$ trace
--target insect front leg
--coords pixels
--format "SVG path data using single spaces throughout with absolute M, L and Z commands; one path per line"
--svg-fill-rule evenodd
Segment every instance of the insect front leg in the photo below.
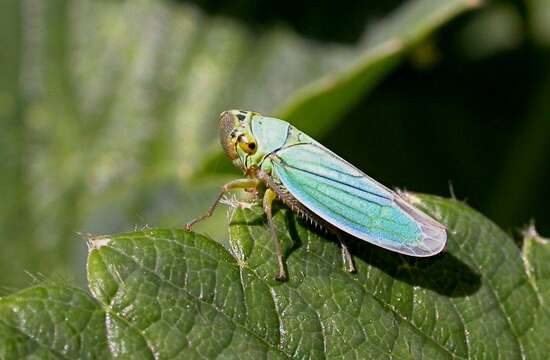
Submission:
M 265 192 L 263 200 L 263 205 L 264 211 L 267 217 L 268 223 L 270 230 L 271 236 L 275 249 L 278 265 L 278 272 L 276 278 L 279 281 L 287 281 L 287 275 L 284 264 L 283 260 L 283 256 L 280 243 L 279 242 L 276 231 L 272 216 L 272 206 L 273 202 L 277 197 L 276 193 L 269 187 Z
M 215 201 L 205 214 L 201 216 L 194 219 L 185 225 L 186 230 L 190 231 L 192 227 L 197 223 L 211 216 L 225 193 L 231 190 L 238 189 L 245 189 L 256 188 L 260 183 L 260 179 L 250 178 L 243 179 L 237 179 L 229 182 L 222 186 L 221 190 L 218 196 Z

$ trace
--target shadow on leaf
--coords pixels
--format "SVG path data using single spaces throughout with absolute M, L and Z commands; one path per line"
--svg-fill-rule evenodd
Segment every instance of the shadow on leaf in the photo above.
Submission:
M 415 286 L 426 288 L 448 297 L 462 297 L 474 294 L 481 286 L 481 276 L 475 272 L 467 265 L 459 259 L 450 253 L 446 252 L 429 258 L 416 258 L 394 253 L 367 243 L 363 243 L 355 241 L 351 248 L 354 255 L 362 259 L 367 263 L 383 271 L 389 275 L 395 278 Z
M 446 252 L 427 258 L 416 258 L 389 251 L 348 235 L 344 238 L 355 260 L 360 259 L 366 263 L 379 269 L 394 278 L 412 285 L 432 290 L 442 295 L 450 297 L 462 297 L 474 294 L 481 286 L 481 276 L 475 272 L 466 264 L 451 253 Z M 286 215 L 289 233 L 295 244 L 293 250 L 301 246 L 301 241 L 296 226 L 296 221 L 318 236 L 320 241 L 337 241 L 336 237 L 320 229 L 316 229 L 301 219 L 296 218 L 289 210 Z
M 474 294 L 481 286 L 481 276 L 475 272 L 465 263 L 448 251 L 435 256 L 426 258 L 418 258 L 407 256 L 389 251 L 348 235 L 345 239 L 356 262 L 361 261 L 382 271 L 391 277 L 415 286 L 429 289 L 447 297 L 462 297 Z M 298 227 L 306 229 L 317 237 L 316 241 L 331 241 L 338 243 L 336 237 L 300 218 L 283 205 L 277 204 L 273 207 L 279 234 L 286 232 L 288 237 L 292 240 L 292 245 L 280 238 L 280 240 L 288 246 L 283 245 L 285 261 L 298 249 L 304 245 L 299 232 Z M 255 215 L 246 219 L 240 218 L 231 220 L 231 225 L 258 226 L 264 227 L 268 231 L 266 218 L 260 207 L 251 212 Z

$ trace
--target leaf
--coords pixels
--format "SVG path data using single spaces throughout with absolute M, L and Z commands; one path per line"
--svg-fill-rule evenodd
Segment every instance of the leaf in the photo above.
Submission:
M 0 359 L 17 359 L 34 357 L 38 359 L 59 358 L 85 359 L 90 358 L 104 358 L 109 355 L 109 345 L 106 338 L 105 323 L 106 319 L 105 314 L 96 301 L 85 291 L 71 287 L 52 284 L 47 284 L 30 288 L 0 300 Z
M 357 274 L 343 272 L 339 247 L 334 239 L 304 224 L 285 208 L 278 209 L 274 218 L 285 249 L 290 281 L 281 284 L 274 279 L 276 267 L 272 245 L 260 207 L 237 209 L 231 218 L 231 254 L 215 241 L 198 234 L 175 230 L 148 230 L 113 236 L 96 237 L 90 240 L 88 271 L 89 286 L 95 300 L 80 290 L 51 285 L 38 286 L 0 300 L 0 358 L 18 358 L 32 355 L 70 358 L 103 357 L 108 351 L 112 357 L 127 356 L 146 358 L 195 358 L 232 357 L 256 359 L 261 357 L 278 358 L 515 358 L 544 359 L 550 350 L 549 314 L 550 252 L 547 240 L 531 236 L 526 238 L 522 254 L 509 236 L 484 217 L 461 202 L 429 196 L 409 195 L 411 200 L 449 227 L 449 244 L 447 252 L 431 258 L 415 259 L 391 253 L 361 241 L 349 239 L 357 268 Z
M 213 163 L 213 178 L 190 181 L 191 176 L 203 167 L 212 152 L 220 153 L 217 135 L 217 116 L 224 109 L 238 107 L 272 113 L 285 108 L 287 116 L 303 118 L 306 129 L 316 130 L 312 120 L 300 114 L 301 109 L 311 111 L 314 99 L 328 99 L 332 110 L 326 109 L 325 129 L 369 86 L 389 70 L 389 58 L 461 12 L 471 7 L 472 0 L 409 0 L 404 7 L 389 15 L 381 14 L 375 33 L 369 30 L 373 15 L 365 20 L 365 36 L 356 43 L 336 43 L 309 38 L 285 26 L 269 24 L 253 25 L 235 18 L 209 14 L 192 3 L 157 0 L 117 1 L 76 0 L 48 2 L 7 0 L 0 3 L 0 38 L 2 45 L 0 75 L 0 163 L 2 198 L 0 217 L 0 286 L 20 286 L 25 283 L 24 272 L 74 276 L 86 257 L 79 247 L 77 232 L 110 233 L 148 224 L 159 226 L 178 226 L 198 212 L 224 180 L 218 176 L 227 161 Z M 223 225 L 208 230 L 218 237 L 225 232 Z
M 406 2 L 391 14 L 371 28 L 364 34 L 363 46 L 359 46 L 359 54 L 352 54 L 349 61 L 351 65 L 343 71 L 330 74 L 301 90 L 296 97 L 280 110 L 280 116 L 289 120 L 306 132 L 313 135 L 321 134 L 326 129 L 363 94 L 373 88 L 383 76 L 393 69 L 403 55 L 424 40 L 436 29 L 443 24 L 464 11 L 479 5 L 477 1 L 454 0 L 450 1 L 422 0 Z
M 529 0 L 528 4 L 529 18 L 530 16 L 529 22 L 530 30 L 532 34 L 535 41 L 543 47 L 548 47 L 550 44 L 550 5 L 547 1 L 543 0 Z
M 389 16 L 368 29 L 363 36 L 364 40 L 359 46 L 340 58 L 340 62 L 347 65 L 343 69 L 338 68 L 333 72 L 327 73 L 319 79 L 299 89 L 296 94 L 273 114 L 290 122 L 296 127 L 312 136 L 322 135 L 363 95 L 370 90 L 388 73 L 396 66 L 404 55 L 439 26 L 460 13 L 477 5 L 477 1 L 459 0 L 446 1 L 420 0 L 407 2 Z M 219 150 L 207 161 L 205 167 L 198 174 L 221 170 L 219 165 L 226 156 Z M 324 58 L 326 54 L 318 54 Z M 231 169 L 228 165 L 225 169 Z

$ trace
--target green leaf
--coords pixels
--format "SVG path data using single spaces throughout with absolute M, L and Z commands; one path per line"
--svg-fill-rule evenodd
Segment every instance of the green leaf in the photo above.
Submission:
M 237 18 L 210 14 L 192 3 L 160 0 L 108 1 L 83 0 L 39 2 L 5 0 L 0 3 L 0 41 L 2 45 L 0 75 L 0 183 L 2 202 L 0 206 L 0 286 L 23 286 L 25 272 L 77 276 L 86 256 L 79 248 L 77 232 L 109 233 L 122 231 L 146 223 L 158 226 L 178 226 L 197 213 L 223 181 L 219 176 L 220 170 L 231 165 L 227 160 L 211 163 L 212 177 L 194 183 L 189 180 L 215 152 L 219 155 L 217 115 L 226 108 L 246 108 L 264 112 L 285 114 L 314 135 L 327 128 L 368 88 L 390 70 L 397 54 L 472 5 L 473 0 L 410 0 L 389 15 L 377 13 L 366 17 L 363 36 L 354 43 L 335 43 L 307 37 L 287 26 L 274 24 L 250 24 Z M 321 100 L 326 119 L 314 122 L 309 115 Z M 221 225 L 208 230 L 217 237 L 226 232 Z
M 71 287 L 53 284 L 47 284 L 30 288 L 0 300 L 0 359 L 17 359 L 33 357 L 37 359 L 60 358 L 84 359 L 89 358 L 104 358 L 109 355 L 109 345 L 107 341 L 105 324 L 107 319 L 103 310 L 95 300 L 85 291 Z
M 291 122 L 296 127 L 312 136 L 322 135 L 362 96 L 371 89 L 388 73 L 397 65 L 403 56 L 422 40 L 426 38 L 438 27 L 460 13 L 477 5 L 477 1 L 463 0 L 440 1 L 434 0 L 408 1 L 393 13 L 366 30 L 361 44 L 342 55 L 338 55 L 339 61 L 331 72 L 324 71 L 321 78 L 299 89 L 294 96 L 278 109 L 274 115 Z M 223 163 L 225 156 L 219 149 L 198 173 L 221 171 L 219 163 Z M 326 57 L 325 53 L 316 55 Z M 231 169 L 228 165 L 225 169 Z
M 522 254 L 509 236 L 484 217 L 461 202 L 429 196 L 408 195 L 410 200 L 448 226 L 449 239 L 447 252 L 431 258 L 414 259 L 385 251 L 362 241 L 349 239 L 357 268 L 355 275 L 343 271 L 337 240 L 303 223 L 285 208 L 278 209 L 275 216 L 278 233 L 284 245 L 290 280 L 284 284 L 275 280 L 276 265 L 272 245 L 261 208 L 237 209 L 231 215 L 231 253 L 216 242 L 201 235 L 177 230 L 147 230 L 120 235 L 91 238 L 88 260 L 89 286 L 95 300 L 82 291 L 57 285 L 38 286 L 0 300 L 0 358 L 19 358 L 28 356 L 60 358 L 113 357 L 128 356 L 144 358 L 204 358 L 223 357 L 256 359 L 261 357 L 278 358 L 516 358 L 545 359 L 550 349 L 550 249 L 548 241 L 531 232 L 527 236 Z
M 547 47 L 550 46 L 550 5 L 548 1 L 542 0 L 527 0 L 527 9 L 529 12 L 529 24 L 531 32 L 535 41 L 543 47 Z

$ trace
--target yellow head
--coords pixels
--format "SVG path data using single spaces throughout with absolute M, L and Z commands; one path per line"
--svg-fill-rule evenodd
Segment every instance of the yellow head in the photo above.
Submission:
M 221 113 L 219 122 L 220 138 L 222 147 L 227 155 L 237 166 L 242 167 L 243 162 L 242 158 L 256 153 L 258 146 L 256 140 L 253 136 L 250 127 L 251 117 L 258 114 L 254 112 L 237 110 L 229 110 Z

